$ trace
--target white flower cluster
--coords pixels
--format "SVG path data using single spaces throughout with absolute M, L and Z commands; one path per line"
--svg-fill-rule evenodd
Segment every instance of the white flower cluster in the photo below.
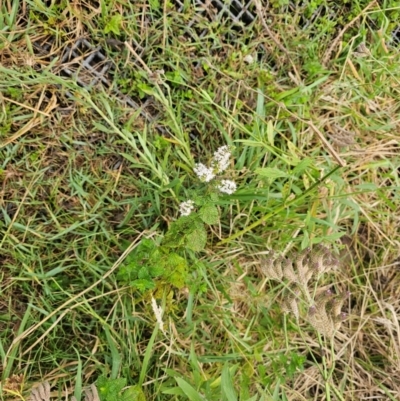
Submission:
M 221 180 L 220 184 L 216 187 L 222 192 L 230 195 L 236 191 L 237 187 L 235 182 L 231 180 Z
M 213 158 L 211 162 L 211 165 L 214 171 L 218 174 L 226 170 L 229 165 L 229 160 L 231 156 L 231 153 L 228 146 L 227 147 L 226 145 L 219 148 L 218 149 L 214 154 Z
M 224 171 L 228 168 L 231 155 L 231 151 L 227 145 L 226 145 L 219 148 L 215 151 L 209 167 L 208 167 L 202 163 L 197 163 L 193 169 L 195 173 L 202 182 L 211 182 L 216 176 Z M 234 181 L 228 180 L 222 180 L 215 186 L 219 191 L 230 195 L 236 191 L 237 187 Z M 196 205 L 192 200 L 188 200 L 179 204 L 179 208 L 181 216 L 189 216 Z
M 205 182 L 209 182 L 214 179 L 216 175 L 221 173 L 226 170 L 229 165 L 229 160 L 231 156 L 231 153 L 228 146 L 226 145 L 219 148 L 214 154 L 209 167 L 208 167 L 201 163 L 197 163 L 194 168 L 194 171 L 201 181 Z
M 205 166 L 205 165 L 201 163 L 197 163 L 194 168 L 194 171 L 201 181 L 206 182 L 210 182 L 215 176 L 213 169 L 214 168 L 209 168 Z
M 191 200 L 190 200 L 180 203 L 179 207 L 181 215 L 184 216 L 189 216 L 192 211 L 194 207 L 194 202 Z

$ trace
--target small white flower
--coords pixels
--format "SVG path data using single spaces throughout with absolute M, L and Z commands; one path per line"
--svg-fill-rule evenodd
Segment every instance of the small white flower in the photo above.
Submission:
M 236 184 L 234 181 L 230 180 L 221 180 L 221 183 L 217 187 L 220 191 L 227 194 L 231 194 L 235 192 L 237 188 Z
M 182 216 L 189 216 L 192 211 L 194 207 L 194 202 L 191 200 L 190 200 L 180 203 L 179 207 L 181 215 Z
M 213 173 L 213 168 L 209 168 L 205 166 L 205 165 L 201 163 L 197 163 L 193 169 L 196 174 L 200 179 L 201 181 L 208 182 L 212 180 L 215 176 L 214 171 Z
M 215 172 L 218 174 L 226 170 L 229 165 L 229 160 L 231 156 L 231 153 L 228 146 L 227 147 L 226 145 L 219 148 L 218 149 L 214 154 L 213 158 L 211 162 L 211 165 Z
M 156 301 L 153 296 L 151 301 L 152 305 L 152 308 L 156 318 L 156 320 L 159 325 L 160 330 L 162 331 L 165 336 L 166 334 L 166 333 L 164 329 L 164 324 L 162 318 L 163 311 L 161 306 L 158 306 Z

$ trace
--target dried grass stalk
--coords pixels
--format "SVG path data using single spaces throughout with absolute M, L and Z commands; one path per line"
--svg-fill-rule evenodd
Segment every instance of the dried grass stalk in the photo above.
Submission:
M 48 381 L 41 383 L 36 388 L 32 390 L 29 400 L 32 401 L 50 401 L 50 385 Z
M 27 399 L 30 401 L 50 401 L 50 385 L 47 381 L 39 384 L 36 388 L 32 390 L 30 397 Z M 101 401 L 96 387 L 93 383 L 89 389 L 85 390 L 85 401 Z M 77 401 L 75 397 L 71 396 L 71 401 Z
M 309 248 L 290 257 L 284 258 L 271 252 L 268 258 L 262 261 L 261 265 L 261 269 L 264 275 L 272 280 L 281 281 L 286 281 L 287 285 L 283 293 L 282 308 L 284 312 L 293 314 L 297 321 L 300 317 L 301 312 L 300 303 L 305 301 L 308 305 L 312 304 L 308 311 L 306 318 L 314 328 L 322 334 L 328 337 L 332 337 L 339 328 L 346 315 L 341 312 L 342 305 L 350 293 L 345 293 L 335 297 L 330 290 L 326 291 L 313 300 L 314 288 L 309 289 L 309 284 L 313 279 L 317 280 L 321 274 L 326 273 L 338 267 L 338 261 L 326 246 L 319 245 L 312 249 Z

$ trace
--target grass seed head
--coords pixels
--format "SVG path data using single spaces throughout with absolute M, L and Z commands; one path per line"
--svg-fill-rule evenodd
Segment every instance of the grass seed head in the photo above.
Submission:
M 329 338 L 333 337 L 335 333 L 340 327 L 341 324 L 346 317 L 346 314 L 341 311 L 344 301 L 348 297 L 349 293 L 348 292 L 335 296 L 330 289 L 319 295 L 315 300 L 315 304 L 309 308 L 308 316 L 308 320 L 315 330 Z

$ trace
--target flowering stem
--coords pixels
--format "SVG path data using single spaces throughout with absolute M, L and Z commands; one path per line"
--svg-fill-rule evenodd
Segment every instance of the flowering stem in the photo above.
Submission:
M 221 241 L 216 244 L 221 245 L 235 239 L 252 230 L 256 227 L 268 220 L 273 216 L 277 214 L 291 205 L 296 202 L 304 198 L 330 176 L 336 172 L 341 166 L 334 167 L 335 168 L 314 184 L 303 193 L 301 195 L 286 203 L 285 203 L 273 211 L 263 216 L 262 218 L 248 226 L 242 230 Z

